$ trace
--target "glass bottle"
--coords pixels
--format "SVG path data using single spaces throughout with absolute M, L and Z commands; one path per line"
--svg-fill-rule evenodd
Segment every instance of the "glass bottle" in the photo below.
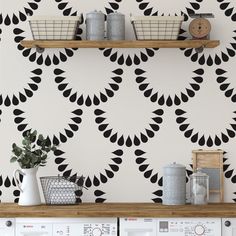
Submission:
M 199 205 L 200 204 L 207 204 L 209 199 L 209 176 L 201 171 L 202 170 L 198 169 L 197 172 L 193 173 L 190 177 L 190 188 L 191 204 Z

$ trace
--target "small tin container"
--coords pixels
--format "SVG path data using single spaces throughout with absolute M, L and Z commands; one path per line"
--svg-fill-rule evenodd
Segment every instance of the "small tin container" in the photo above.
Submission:
M 89 40 L 104 40 L 105 30 L 105 15 L 100 11 L 92 11 L 94 12 L 87 13 L 86 16 L 86 39 Z
M 115 12 L 107 15 L 107 39 L 110 40 L 125 40 L 125 15 L 120 13 Z
M 186 200 L 186 169 L 184 165 L 174 163 L 169 165 L 168 165 L 164 167 L 163 172 L 163 204 L 166 205 L 181 205 L 185 204 Z
M 209 199 L 209 176 L 201 171 L 202 170 L 197 170 L 197 172 L 192 174 L 190 177 L 190 188 L 191 204 L 199 205 L 202 204 L 207 204 Z

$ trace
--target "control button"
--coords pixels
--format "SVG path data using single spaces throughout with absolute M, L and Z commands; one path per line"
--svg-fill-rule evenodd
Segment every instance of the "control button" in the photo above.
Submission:
M 9 221 L 5 221 L 7 222 L 5 223 L 7 227 L 13 226 L 12 225 L 12 221 L 8 220 Z
M 227 220 L 228 221 L 224 221 L 226 222 L 224 223 L 226 227 L 229 227 L 231 224 L 231 222 Z
M 92 236 L 101 236 L 102 234 L 102 230 L 99 228 L 94 228 L 92 232 Z
M 204 226 L 200 225 L 196 225 L 198 226 L 195 226 L 194 231 L 196 234 L 197 235 L 203 235 L 205 231 Z

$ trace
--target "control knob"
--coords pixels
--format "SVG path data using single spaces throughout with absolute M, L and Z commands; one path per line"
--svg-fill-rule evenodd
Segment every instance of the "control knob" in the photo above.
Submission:
M 227 220 L 228 221 L 224 221 L 226 222 L 224 223 L 226 227 L 229 227 L 231 224 L 231 222 Z
M 92 236 L 101 236 L 102 234 L 102 230 L 100 228 L 96 227 L 97 228 L 94 228 L 92 232 Z
M 12 225 L 12 221 L 8 220 L 5 222 L 5 223 L 7 227 L 11 227 Z
M 197 235 L 203 235 L 205 231 L 204 226 L 200 225 L 196 225 L 194 229 L 194 231 L 196 234 Z

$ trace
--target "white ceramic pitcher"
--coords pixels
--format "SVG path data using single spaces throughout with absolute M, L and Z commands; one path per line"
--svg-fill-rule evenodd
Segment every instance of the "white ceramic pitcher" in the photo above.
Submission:
M 20 191 L 20 196 L 18 204 L 24 206 L 40 205 L 41 203 L 40 195 L 39 190 L 36 174 L 37 174 L 38 167 L 34 167 L 36 168 L 22 169 L 16 169 L 13 174 L 16 184 Z M 17 173 L 23 175 L 23 181 L 20 185 L 20 182 L 17 176 Z

